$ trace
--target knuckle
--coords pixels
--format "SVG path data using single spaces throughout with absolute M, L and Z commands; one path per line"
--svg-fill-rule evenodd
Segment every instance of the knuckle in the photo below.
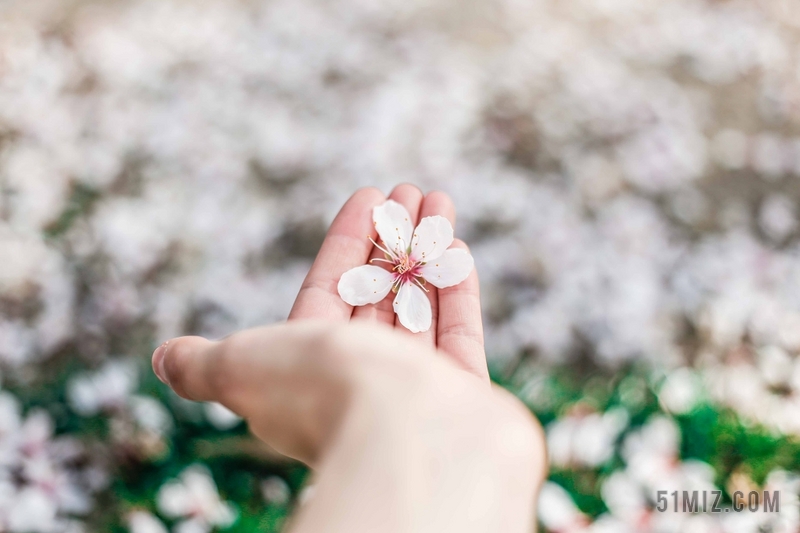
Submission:
M 412 350 L 404 349 L 404 339 L 391 332 L 390 328 L 385 328 L 375 324 L 365 325 L 351 323 L 346 325 L 330 325 L 322 328 L 309 340 L 310 344 L 306 352 L 310 357 L 309 361 L 316 369 L 336 375 L 340 378 L 351 383 L 359 382 L 380 376 L 391 377 L 392 381 L 418 382 L 425 366 L 420 363 L 421 358 L 412 356 Z M 387 348 L 382 350 L 376 348 L 383 345 Z
M 482 325 L 469 322 L 463 323 L 453 323 L 447 324 L 439 328 L 438 334 L 440 338 L 450 336 L 461 337 L 473 340 L 478 343 L 481 348 L 483 347 L 483 334 Z

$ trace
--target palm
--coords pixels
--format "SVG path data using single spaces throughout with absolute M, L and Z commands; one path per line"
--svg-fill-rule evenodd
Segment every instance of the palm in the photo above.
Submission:
M 387 324 L 399 329 L 406 329 L 396 320 L 390 297 L 378 303 L 354 308 L 343 301 L 337 291 L 337 284 L 342 274 L 350 269 L 365 264 L 371 257 L 381 257 L 381 252 L 374 248 L 367 236 L 376 236 L 372 221 L 372 208 L 387 200 L 378 189 L 366 188 L 358 191 L 346 202 L 333 222 L 314 263 L 302 286 L 289 316 L 290 320 L 315 318 L 336 321 L 365 320 Z M 438 348 L 466 369 L 484 379 L 488 379 L 483 341 L 478 279 L 474 269 L 467 279 L 459 285 L 445 289 L 430 288 L 428 295 L 431 303 L 433 319 L 430 330 L 414 335 L 422 342 Z M 411 216 L 418 220 L 424 216 L 443 215 L 455 226 L 455 209 L 449 197 L 442 192 L 434 192 L 425 196 L 413 185 L 400 185 L 393 190 L 389 197 L 405 206 Z M 466 247 L 463 242 L 456 240 L 453 247 Z

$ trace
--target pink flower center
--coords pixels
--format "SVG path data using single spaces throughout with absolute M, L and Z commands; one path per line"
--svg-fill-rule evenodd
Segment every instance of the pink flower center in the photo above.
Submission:
M 401 254 L 394 262 L 393 270 L 395 273 L 395 283 L 406 283 L 414 281 L 417 278 L 421 277 L 420 263 L 414 261 L 406 254 Z
M 368 239 L 380 250 L 385 253 L 385 258 L 374 258 L 369 260 L 370 264 L 376 261 L 387 263 L 393 265 L 392 269 L 394 276 L 392 287 L 392 292 L 397 292 L 402 284 L 414 282 L 424 291 L 428 292 L 424 285 L 426 280 L 422 277 L 421 267 L 425 261 L 414 261 L 406 251 L 396 248 L 391 252 L 388 247 L 384 248 L 374 241 L 370 235 Z

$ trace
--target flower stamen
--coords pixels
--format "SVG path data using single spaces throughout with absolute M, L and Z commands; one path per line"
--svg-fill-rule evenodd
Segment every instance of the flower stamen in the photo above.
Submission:
M 372 244 L 380 250 L 382 251 L 390 257 L 392 258 L 396 258 L 397 257 L 395 253 L 390 252 L 388 249 L 381 246 L 370 236 L 368 234 L 368 238 L 372 243 Z
M 423 284 L 420 282 L 420 278 L 418 277 L 414 277 L 414 281 L 423 291 L 427 293 L 430 292 L 427 288 L 425 288 Z

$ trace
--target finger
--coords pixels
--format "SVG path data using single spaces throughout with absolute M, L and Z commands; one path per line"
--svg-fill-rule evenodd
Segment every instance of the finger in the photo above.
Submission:
M 320 355 L 331 355 L 324 345 L 330 327 L 316 320 L 257 328 L 237 333 L 221 341 L 214 342 L 198 337 L 181 337 L 167 342 L 153 353 L 153 368 L 157 375 L 181 397 L 196 401 L 218 402 L 248 420 L 251 430 L 278 451 L 306 461 L 312 460 L 318 443 L 338 420 L 336 410 L 345 406 L 344 385 L 337 382 L 343 366 L 334 358 Z
M 467 278 L 461 284 L 438 290 L 439 307 L 437 339 L 439 349 L 469 371 L 482 379 L 489 380 L 485 351 L 481 313 L 479 284 L 477 272 L 474 268 Z M 462 240 L 456 239 L 452 247 L 468 249 Z
M 289 316 L 290 320 L 305 318 L 314 318 L 338 321 L 348 320 L 352 313 L 352 307 L 343 301 L 338 294 L 337 283 L 342 274 L 352 268 L 365 264 L 373 247 L 367 237 L 376 235 L 372 221 L 372 208 L 386 200 L 383 194 L 377 188 L 363 188 L 355 192 L 342 208 L 332 223 L 318 254 L 300 290 Z
M 429 216 L 439 215 L 448 219 L 453 227 L 455 227 L 456 212 L 453 202 L 447 194 L 439 191 L 433 191 L 425 196 L 421 205 L 419 219 Z M 438 289 L 430 284 L 426 284 L 427 293 L 432 309 L 432 320 L 430 330 L 416 334 L 418 339 L 433 347 L 437 346 L 437 328 L 439 309 Z M 405 330 L 398 320 L 396 323 L 397 327 Z
M 361 320 L 371 320 L 391 325 L 396 321 L 392 304 L 394 294 L 390 293 L 385 299 L 375 304 L 371 304 L 355 307 L 351 318 Z M 409 184 L 401 184 L 394 188 L 388 198 L 394 200 L 406 207 L 411 217 L 412 224 L 416 225 L 423 196 L 422 192 L 416 186 Z M 374 247 L 370 258 L 383 258 L 383 253 Z

